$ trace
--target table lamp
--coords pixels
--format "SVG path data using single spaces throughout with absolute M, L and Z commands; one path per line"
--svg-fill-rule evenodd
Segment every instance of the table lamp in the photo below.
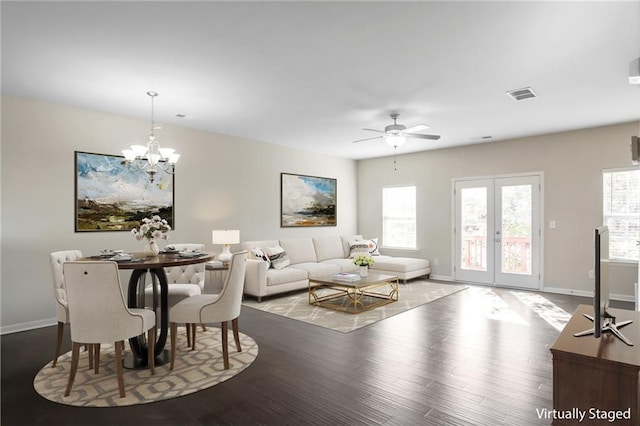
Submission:
M 230 262 L 232 255 L 230 251 L 230 244 L 236 244 L 240 242 L 239 235 L 239 230 L 212 230 L 212 244 L 223 244 L 223 251 L 218 256 L 218 260 L 224 263 Z

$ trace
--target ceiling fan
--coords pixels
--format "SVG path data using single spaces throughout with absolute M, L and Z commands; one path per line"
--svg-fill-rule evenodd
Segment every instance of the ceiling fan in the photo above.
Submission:
M 353 141 L 353 143 L 357 143 L 380 138 L 384 138 L 386 143 L 395 148 L 396 148 L 404 144 L 407 138 L 413 138 L 435 140 L 441 139 L 439 135 L 420 134 L 414 133 L 428 128 L 428 126 L 421 124 L 408 128 L 401 124 L 397 124 L 398 113 L 393 113 L 390 115 L 394 122 L 392 125 L 386 126 L 384 130 L 370 129 L 366 128 L 362 130 L 384 133 L 382 135 Z

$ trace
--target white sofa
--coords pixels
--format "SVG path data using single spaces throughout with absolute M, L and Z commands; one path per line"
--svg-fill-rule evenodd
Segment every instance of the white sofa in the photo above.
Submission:
M 259 302 L 264 297 L 289 291 L 308 288 L 308 279 L 343 272 L 355 272 L 357 268 L 350 256 L 350 241 L 362 240 L 362 236 L 358 235 L 311 238 L 276 240 L 248 241 L 242 242 L 242 248 L 249 251 L 246 271 L 244 293 L 256 297 Z M 376 272 L 394 275 L 405 282 L 410 279 L 430 274 L 430 262 L 426 259 L 422 259 L 377 255 L 373 256 L 375 263 L 371 269 Z M 253 252 L 280 245 L 285 252 L 289 260 L 290 265 L 280 269 L 271 268 L 269 263 L 252 256 Z

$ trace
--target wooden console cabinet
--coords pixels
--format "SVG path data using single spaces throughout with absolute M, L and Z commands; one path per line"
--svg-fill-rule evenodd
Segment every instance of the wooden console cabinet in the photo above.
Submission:
M 556 425 L 631 425 L 636 426 L 640 424 L 639 410 L 640 334 L 640 312 L 610 308 L 609 312 L 616 317 L 616 321 L 633 320 L 632 324 L 623 327 L 621 331 L 635 346 L 629 346 L 608 333 L 597 339 L 593 336 L 573 337 L 574 333 L 591 328 L 594 324 L 582 314 L 593 315 L 593 307 L 586 305 L 580 305 L 550 349 L 553 357 L 553 407 L 556 412 L 551 424 Z M 616 418 L 614 422 L 601 416 L 606 413 L 609 417 L 619 413 L 631 418 Z M 584 413 L 582 421 L 574 415 Z

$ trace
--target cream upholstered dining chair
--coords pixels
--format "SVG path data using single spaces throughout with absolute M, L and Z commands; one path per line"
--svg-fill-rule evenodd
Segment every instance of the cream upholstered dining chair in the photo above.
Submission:
M 57 339 L 54 357 L 52 363 L 52 367 L 56 367 L 58 356 L 59 358 L 63 337 L 65 324 L 69 323 L 69 316 L 66 292 L 64 286 L 63 264 L 68 261 L 74 261 L 83 257 L 81 250 L 67 250 L 65 251 L 59 251 L 50 253 L 50 261 L 53 280 L 53 289 L 56 302 L 57 324 Z
M 243 251 L 233 254 L 228 272 L 222 290 L 219 294 L 204 294 L 190 297 L 178 303 L 170 310 L 171 356 L 170 370 L 174 368 L 176 349 L 177 323 L 183 323 L 191 326 L 187 328 L 187 334 L 192 333 L 190 338 L 191 344 L 191 350 L 195 350 L 196 324 L 220 322 L 221 324 L 224 369 L 229 369 L 228 344 L 228 321 L 232 321 L 232 327 L 237 351 L 241 353 L 238 325 L 238 318 L 240 314 L 246 267 L 247 251 Z
M 203 292 L 205 280 L 205 263 L 198 263 L 189 265 L 169 267 L 165 269 L 168 286 L 168 306 L 171 307 L 180 301 L 188 297 L 201 294 Z M 172 244 L 167 247 L 171 246 L 177 251 L 181 251 L 185 250 L 205 252 L 205 244 L 185 243 L 183 244 Z M 149 284 L 145 289 L 145 306 L 153 306 L 153 288 Z
M 188 265 L 163 268 L 167 277 L 168 289 L 167 295 L 168 299 L 167 306 L 170 308 L 185 298 L 201 294 L 203 293 L 205 282 L 205 263 L 197 263 Z M 176 252 L 185 251 L 205 252 L 205 245 L 197 243 L 180 243 L 178 244 L 171 244 L 166 247 L 172 247 Z M 145 289 L 145 306 L 154 306 L 153 293 L 153 288 L 150 283 Z M 206 331 L 204 323 L 201 328 Z
M 72 360 L 68 384 L 64 395 L 69 397 L 78 365 L 79 349 L 82 344 L 87 344 L 93 347 L 96 374 L 98 370 L 100 343 L 113 343 L 115 348 L 117 377 L 120 397 L 125 397 L 122 358 L 122 352 L 124 348 L 124 340 L 147 333 L 148 351 L 148 364 L 153 375 L 154 373 L 154 348 L 156 337 L 156 319 L 153 311 L 146 309 L 129 309 L 126 304 L 120 281 L 118 267 L 115 262 L 103 261 L 76 261 L 63 263 L 63 268 L 70 320 L 72 347 Z

